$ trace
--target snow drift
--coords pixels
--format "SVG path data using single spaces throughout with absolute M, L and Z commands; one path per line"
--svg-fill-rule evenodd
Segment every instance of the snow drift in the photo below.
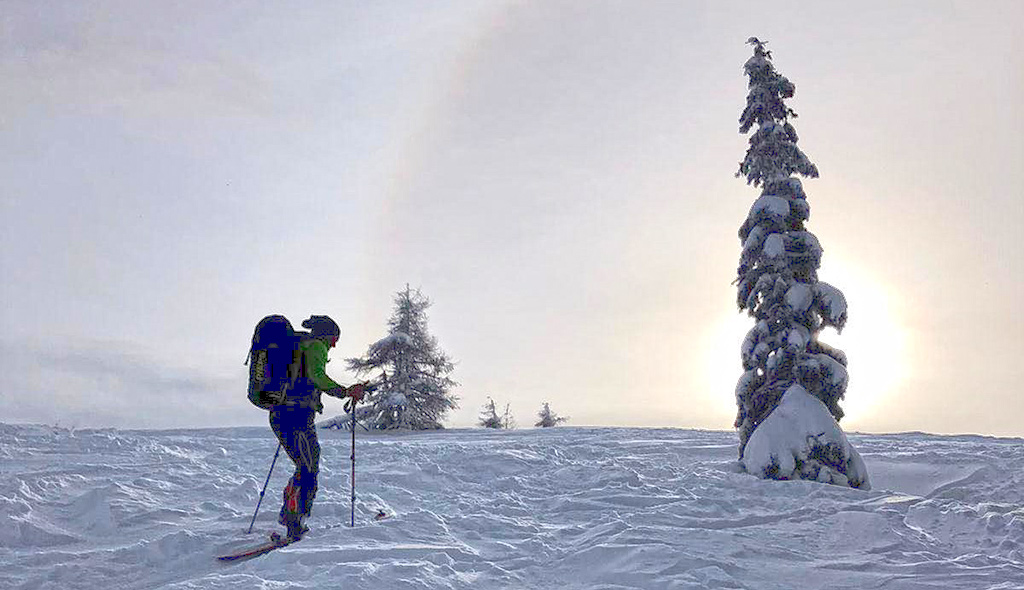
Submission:
M 156 431 L 72 430 L 0 424 L 0 588 L 18 590 L 214 590 L 266 588 L 371 590 L 394 589 L 703 589 L 800 590 L 885 588 L 889 590 L 1006 590 L 1024 587 L 1024 448 L 1021 439 L 912 435 L 850 435 L 872 473 L 871 491 L 804 481 L 763 481 L 742 472 L 735 457 L 735 433 L 664 429 L 566 427 L 507 431 L 475 430 L 357 434 L 357 526 L 349 528 L 349 432 L 321 431 L 322 457 L 320 489 L 310 522 L 313 530 L 303 541 L 247 563 L 221 564 L 214 556 L 251 544 L 276 528 L 276 503 L 291 468 L 277 464 L 253 534 L 246 533 L 277 442 L 268 428 Z M 391 516 L 379 522 L 372 518 L 380 508 Z
M 746 446 L 741 462 L 748 473 L 769 479 L 805 479 L 869 490 L 870 483 L 864 463 L 828 410 L 818 399 L 812 396 L 800 385 L 792 385 L 783 396 L 779 404 L 754 431 Z

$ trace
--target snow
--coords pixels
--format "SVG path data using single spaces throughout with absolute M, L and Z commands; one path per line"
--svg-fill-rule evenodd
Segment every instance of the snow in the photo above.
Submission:
M 785 198 L 769 195 L 764 195 L 757 199 L 752 206 L 748 218 L 756 217 L 760 212 L 765 211 L 781 219 L 786 218 L 790 212 L 790 207 L 789 203 Z
M 374 348 L 385 348 L 403 346 L 414 346 L 414 339 L 409 335 L 400 331 L 395 331 L 381 339 L 371 346 Z
M 821 365 L 831 384 L 836 387 L 841 387 L 845 390 L 846 385 L 848 381 L 848 374 L 846 368 L 834 358 L 826 354 L 818 354 L 814 357 Z
M 804 313 L 810 306 L 813 301 L 813 290 L 811 286 L 805 283 L 797 282 L 786 292 L 785 298 L 786 304 L 790 306 L 794 313 L 799 314 Z
M 777 406 L 754 431 L 745 448 L 741 462 L 748 473 L 760 476 L 776 469 L 775 477 L 781 479 L 793 479 L 801 477 L 802 470 L 804 479 L 815 478 L 820 482 L 847 485 L 847 480 L 864 483 L 854 486 L 869 490 L 868 473 L 862 460 L 824 404 L 809 394 L 801 385 L 795 384 L 788 388 Z M 838 465 L 831 466 L 814 459 L 815 451 L 826 449 L 831 444 L 843 454 Z M 845 369 L 842 374 L 845 380 Z
M 757 225 L 752 228 L 744 242 L 742 249 L 744 256 L 748 256 L 754 249 L 759 247 L 763 242 L 767 231 L 763 226 Z
M 811 336 L 809 330 L 802 326 L 797 326 L 790 329 L 788 336 L 787 343 L 793 345 L 800 347 L 806 346 L 811 340 Z
M 815 286 L 816 295 L 822 315 L 825 318 L 832 324 L 841 328 L 845 320 L 847 312 L 847 303 L 845 297 L 841 291 L 833 286 L 823 281 L 819 281 Z
M 335 588 L 356 589 L 628 588 L 861 589 L 1007 589 L 1024 587 L 1024 445 L 1021 440 L 920 434 L 850 435 L 872 476 L 872 491 L 801 481 L 764 481 L 741 471 L 736 460 L 736 433 L 671 429 L 565 427 L 503 431 L 486 429 L 357 435 L 357 527 L 349 528 L 349 433 L 322 430 L 321 482 L 307 539 L 247 563 L 221 564 L 214 557 L 233 548 L 253 544 L 275 525 L 276 505 L 290 467 L 279 459 L 252 535 L 246 533 L 276 445 L 268 427 L 170 431 L 68 430 L 48 427 L 0 425 L 0 589 L 167 589 Z M 384 509 L 390 518 L 374 522 L 376 509 Z
M 777 233 L 771 233 L 765 240 L 763 248 L 764 254 L 770 259 L 775 259 L 781 257 L 785 252 L 785 246 L 784 235 Z

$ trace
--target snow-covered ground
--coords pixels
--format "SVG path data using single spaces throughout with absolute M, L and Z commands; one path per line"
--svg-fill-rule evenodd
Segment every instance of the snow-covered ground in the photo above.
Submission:
M 253 534 L 245 534 L 276 445 L 268 428 L 161 431 L 78 430 L 0 424 L 0 589 L 273 589 L 512 588 L 535 589 L 701 588 L 796 589 L 1024 589 L 1024 440 L 966 436 L 898 435 L 849 435 L 870 471 L 873 490 L 865 491 L 804 481 L 763 481 L 738 471 L 735 433 L 664 429 L 570 428 L 506 431 L 462 430 L 390 435 L 357 435 L 358 510 L 356 528 L 349 528 L 349 439 L 346 432 L 322 431 L 321 487 L 306 540 L 243 564 L 221 564 L 214 556 L 255 541 L 274 528 L 280 491 L 291 467 L 286 459 L 277 465 Z M 371 517 L 379 507 L 392 516 L 376 523 Z

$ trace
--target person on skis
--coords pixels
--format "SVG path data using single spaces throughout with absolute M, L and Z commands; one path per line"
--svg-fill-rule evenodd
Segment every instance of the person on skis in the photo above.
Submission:
M 309 516 L 317 490 L 320 453 L 320 448 L 314 424 L 315 414 L 322 411 L 321 392 L 339 398 L 350 397 L 354 406 L 364 395 L 364 385 L 342 386 L 328 376 L 326 370 L 329 349 L 336 345 L 340 337 L 340 327 L 327 315 L 314 315 L 302 322 L 302 326 L 310 331 L 309 336 L 300 340 L 301 360 L 299 377 L 283 403 L 272 406 L 269 417 L 270 426 L 295 465 L 295 471 L 284 490 L 279 522 L 286 527 L 288 539 L 298 540 L 310 529 L 303 522 Z

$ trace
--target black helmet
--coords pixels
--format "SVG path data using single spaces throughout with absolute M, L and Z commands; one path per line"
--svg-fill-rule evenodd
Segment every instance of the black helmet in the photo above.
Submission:
M 340 337 L 341 332 L 339 326 L 329 316 L 323 315 L 313 315 L 303 321 L 301 325 L 305 328 L 309 329 L 314 338 L 329 337 Z

